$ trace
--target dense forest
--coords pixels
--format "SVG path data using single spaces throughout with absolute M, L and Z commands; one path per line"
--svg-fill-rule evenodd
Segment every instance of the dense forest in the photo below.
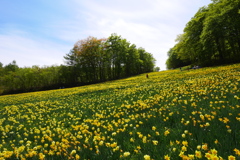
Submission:
M 207 6 L 200 8 L 193 18 L 187 23 L 185 28 L 183 34 L 177 36 L 176 43 L 174 47 L 169 50 L 168 54 L 168 58 L 166 64 L 168 69 L 181 67 L 187 65 L 195 65 L 206 66 L 227 64 L 232 63 L 236 63 L 240 62 L 240 0 L 212 0 L 212 2 Z
M 136 45 L 132 44 L 116 34 L 112 34 L 111 36 L 105 39 L 98 39 L 94 37 L 89 37 L 83 40 L 78 41 L 70 51 L 64 58 L 65 60 L 65 65 L 55 66 L 48 66 L 42 67 L 36 66 L 19 68 L 16 61 L 14 61 L 4 66 L 0 61 L 0 94 L 4 94 L 25 92 L 68 87 L 72 87 L 81 85 L 90 84 L 127 77 L 139 74 L 153 71 L 155 63 L 155 60 L 151 54 L 147 52 L 142 48 L 137 48 Z

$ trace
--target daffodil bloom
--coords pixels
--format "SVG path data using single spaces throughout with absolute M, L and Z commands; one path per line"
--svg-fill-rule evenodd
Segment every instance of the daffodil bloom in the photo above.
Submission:
M 134 151 L 135 153 L 139 153 L 139 150 L 135 149 Z
M 79 160 L 80 158 L 80 157 L 77 153 L 75 156 L 76 160 Z
M 211 155 L 212 156 L 210 153 L 206 153 L 205 156 L 207 159 L 211 159 Z
M 105 143 L 102 141 L 100 141 L 99 144 L 101 146 Z
M 186 146 L 182 146 L 181 150 L 184 152 L 188 150 L 187 149 Z
M 196 149 L 195 154 L 195 156 L 198 158 L 202 158 L 202 156 L 201 151 L 197 151 Z
M 164 158 L 164 160 L 170 160 L 170 157 L 167 155 L 165 155 Z
M 208 148 L 207 144 L 203 144 L 205 145 L 202 145 L 202 148 L 203 150 L 207 150 Z
M 229 157 L 228 155 L 228 160 L 236 160 L 236 157 L 231 155 Z
M 183 157 L 184 153 L 184 151 L 180 151 L 179 156 L 179 157 Z
M 154 126 L 152 126 L 152 130 L 155 131 L 156 129 L 156 127 Z
M 188 154 L 188 157 L 191 159 L 189 160 L 193 160 L 195 156 L 192 154 Z
M 142 143 L 147 143 L 147 137 L 145 135 L 142 140 L 144 142 Z
M 150 156 L 148 155 L 144 155 L 144 160 L 151 160 Z
M 158 145 L 158 141 L 156 140 L 152 140 L 152 141 L 154 145 Z
M 72 155 L 76 154 L 76 150 L 72 150 L 70 154 L 71 155 Z
M 210 151 L 213 155 L 217 155 L 218 151 L 215 149 L 211 149 Z
M 165 137 L 166 136 L 169 134 L 170 134 L 169 130 L 166 130 L 164 133 Z
M 211 158 L 211 160 L 223 160 L 220 158 L 216 155 L 212 155 Z
M 239 150 L 235 148 L 234 150 L 236 155 L 240 156 L 240 150 Z
M 130 142 L 134 142 L 134 139 L 132 138 L 131 137 Z
M 123 156 L 126 157 L 130 155 L 130 152 L 124 152 Z
M 182 141 L 182 143 L 184 146 L 188 146 L 188 142 L 186 141 Z
M 182 134 L 182 137 L 185 138 L 187 136 L 184 134 Z

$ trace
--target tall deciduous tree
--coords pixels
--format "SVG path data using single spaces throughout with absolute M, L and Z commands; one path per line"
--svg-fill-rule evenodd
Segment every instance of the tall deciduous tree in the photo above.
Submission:
M 205 7 L 200 8 L 198 12 L 194 16 L 187 24 L 181 37 L 178 42 L 174 47 L 177 55 L 182 61 L 190 60 L 192 64 L 196 64 L 206 66 L 223 64 L 236 62 L 240 62 L 240 18 L 239 14 L 240 4 L 240 0 L 212 0 L 212 3 Z
M 17 65 L 16 61 L 14 61 L 5 66 L 0 63 L 0 94 L 26 92 L 40 90 L 61 88 L 65 86 L 70 87 L 78 85 L 88 84 L 130 76 L 141 73 L 148 72 L 153 70 L 155 60 L 150 53 L 148 53 L 143 49 L 137 49 L 135 45 L 129 42 L 116 34 L 112 34 L 108 39 L 100 39 L 93 37 L 89 37 L 83 40 L 77 41 L 71 51 L 64 57 L 67 65 L 55 66 L 46 66 L 42 67 L 36 66 L 20 68 Z
M 66 62 L 68 65 L 73 67 L 75 71 L 75 82 L 87 83 L 91 83 L 95 82 L 102 81 L 124 77 L 133 75 L 141 73 L 153 71 L 154 65 L 155 60 L 151 54 L 146 52 L 144 49 L 137 49 L 135 44 L 131 44 L 125 39 L 120 36 L 116 34 L 112 34 L 111 36 L 106 39 L 99 39 L 92 37 L 88 37 L 87 39 L 78 41 L 74 46 L 70 53 L 65 56 Z

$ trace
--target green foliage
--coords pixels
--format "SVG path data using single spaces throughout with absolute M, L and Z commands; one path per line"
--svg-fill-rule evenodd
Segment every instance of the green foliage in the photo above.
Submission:
M 19 68 L 15 61 L 5 66 L 0 62 L 0 94 L 16 93 L 59 88 L 76 86 L 100 82 L 136 75 L 142 73 L 153 71 L 155 60 L 151 54 L 147 52 L 142 48 L 136 48 L 136 45 L 130 43 L 125 39 L 113 33 L 108 39 L 98 39 L 94 37 L 89 37 L 83 40 L 76 42 L 72 50 L 64 57 L 67 65 L 42 67 L 35 66 L 29 67 Z
M 159 72 L 160 71 L 160 67 L 155 67 L 154 70 L 155 72 Z
M 170 69 L 176 68 L 190 64 L 189 60 L 187 59 L 182 60 L 178 55 L 179 52 L 181 52 L 177 50 L 177 46 L 175 46 L 175 47 L 169 50 L 168 54 L 169 58 L 167 59 L 166 64 L 167 68 Z
M 198 11 L 194 16 L 187 24 L 182 35 L 178 39 L 178 43 L 174 47 L 175 53 L 179 59 L 185 61 L 189 61 L 193 65 L 199 65 L 204 66 L 217 65 L 229 63 L 235 63 L 240 62 L 240 28 L 239 30 L 240 22 L 240 18 L 238 13 L 240 5 L 240 0 L 217 0 L 214 1 L 206 7 L 201 7 Z M 167 63 L 170 63 L 172 58 L 170 55 Z M 178 64 L 171 64 L 174 66 L 178 66 Z
M 4 67 L 4 70 L 6 73 L 11 72 L 16 72 L 17 71 L 19 67 L 18 67 L 16 62 L 14 59 L 12 63 L 10 63 Z
M 66 61 L 68 65 L 72 67 L 75 71 L 74 77 L 75 83 L 92 83 L 121 78 L 147 72 L 153 71 L 155 60 L 151 54 L 147 52 L 142 48 L 136 48 L 136 45 L 130 43 L 126 40 L 116 34 L 112 34 L 111 36 L 106 39 L 98 39 L 94 37 L 88 37 L 87 39 L 78 41 L 73 48 L 70 53 L 65 56 Z
M 59 86 L 59 80 L 59 75 L 61 67 L 56 66 L 52 66 L 46 67 L 41 68 L 37 66 L 32 66 L 34 67 L 30 67 L 18 68 L 17 71 L 9 71 L 7 67 L 8 72 L 2 71 L 6 73 L 2 75 L 0 79 L 1 83 L 0 86 L 3 90 L 2 91 L 3 94 L 10 93 L 26 92 L 31 91 L 41 90 L 48 89 Z

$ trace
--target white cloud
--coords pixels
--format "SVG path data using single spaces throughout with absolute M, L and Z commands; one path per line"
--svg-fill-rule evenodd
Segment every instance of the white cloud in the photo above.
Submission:
M 174 40 L 177 34 L 180 34 L 183 28 L 179 28 L 176 24 L 180 23 L 180 18 L 181 14 L 184 10 L 184 6 L 176 0 L 172 1 L 159 1 L 155 0 L 151 1 L 141 0 L 136 3 L 136 1 L 117 1 L 117 4 L 112 1 L 107 1 L 99 2 L 90 0 L 85 3 L 85 7 L 87 7 L 89 11 L 86 15 L 88 18 L 87 22 L 90 29 L 88 32 L 94 36 L 101 37 L 110 36 L 111 33 L 116 33 L 139 47 L 145 48 L 148 52 L 152 53 L 157 60 L 157 65 L 161 67 L 161 69 L 165 69 L 165 63 L 167 56 L 167 52 L 174 44 Z
M 88 11 L 86 15 L 88 19 L 87 20 L 88 25 L 90 29 L 88 32 L 93 36 L 102 37 L 108 36 L 112 33 L 116 33 L 139 47 L 145 48 L 148 52 L 152 53 L 157 60 L 156 65 L 162 69 L 166 68 L 165 64 L 167 57 L 167 53 L 170 48 L 174 46 L 175 42 L 175 39 L 178 34 L 181 34 L 186 24 L 202 5 L 199 5 L 200 1 L 178 0 L 150 0 L 152 1 L 144 0 L 118 0 L 114 1 L 106 0 L 100 1 L 92 0 L 84 1 L 84 5 Z M 211 2 L 209 0 L 206 4 L 207 0 L 205 0 L 206 5 Z
M 4 65 L 6 65 L 14 60 L 16 60 L 18 65 L 21 67 L 30 67 L 33 65 L 39 65 L 41 66 L 46 65 L 63 64 L 64 49 L 66 51 L 68 47 L 69 46 L 63 46 L 53 42 L 47 40 L 41 39 L 33 40 L 33 38 L 22 34 L 24 33 L 20 31 L 13 31 L 14 34 L 0 35 L 0 56 L 1 62 L 5 62 Z
M 151 52 L 157 60 L 156 65 L 165 70 L 165 64 L 167 57 L 167 53 L 170 48 L 174 46 L 176 36 L 182 33 L 184 26 L 197 11 L 201 7 L 211 2 L 210 0 L 150 0 L 100 0 L 102 1 L 92 0 L 82 1 L 76 0 L 72 0 L 67 2 L 62 2 L 64 12 L 68 13 L 69 17 L 59 17 L 46 22 L 42 26 L 44 27 L 39 29 L 43 35 L 39 37 L 30 31 L 25 31 L 24 33 L 18 32 L 13 29 L 3 35 L 0 34 L 0 60 L 1 62 L 6 61 L 10 62 L 15 59 L 17 63 L 23 66 L 30 66 L 36 64 L 45 65 L 58 64 L 63 63 L 63 57 L 72 47 L 76 41 L 82 39 L 92 36 L 100 38 L 107 38 L 112 33 L 116 33 L 139 47 L 145 48 L 147 52 Z

